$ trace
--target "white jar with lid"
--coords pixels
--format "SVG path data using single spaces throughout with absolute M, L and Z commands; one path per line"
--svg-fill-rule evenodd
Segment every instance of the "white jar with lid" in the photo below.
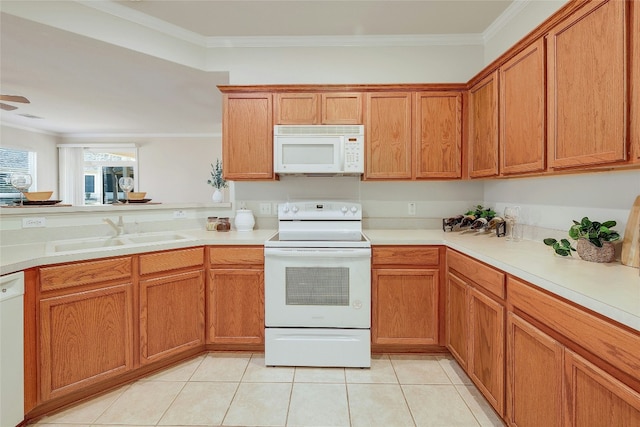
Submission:
M 255 224 L 255 219 L 253 215 L 251 210 L 241 209 L 236 211 L 234 222 L 235 227 L 237 232 L 243 232 L 252 231 Z

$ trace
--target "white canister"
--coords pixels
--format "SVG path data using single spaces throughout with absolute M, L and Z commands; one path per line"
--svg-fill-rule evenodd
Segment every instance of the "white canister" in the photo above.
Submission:
M 234 222 L 235 227 L 237 232 L 241 232 L 252 231 L 255 224 L 255 220 L 251 210 L 242 209 L 236 211 Z

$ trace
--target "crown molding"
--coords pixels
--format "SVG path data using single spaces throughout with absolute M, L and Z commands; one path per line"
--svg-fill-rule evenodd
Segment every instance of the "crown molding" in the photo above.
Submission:
M 361 35 L 345 36 L 272 36 L 250 37 L 207 37 L 206 48 L 255 48 L 284 47 L 383 47 L 406 46 L 440 46 L 463 45 L 483 45 L 483 34 L 451 34 L 445 35 L 433 34 L 425 35 L 403 35 L 365 36 Z
M 83 5 L 111 15 L 130 22 L 134 23 L 180 40 L 188 42 L 201 47 L 206 47 L 207 36 L 206 37 L 159 19 L 119 4 L 110 0 L 102 0 L 98 1 L 92 0 L 75 0 L 79 3 Z
M 498 33 L 502 29 L 516 16 L 522 12 L 522 10 L 533 0 L 514 0 L 485 30 L 482 34 L 483 46 Z
M 243 48 L 296 47 L 367 47 L 420 46 L 483 45 L 483 34 L 457 34 L 443 35 L 439 34 L 409 35 L 360 36 L 356 35 L 336 36 L 266 36 L 244 37 L 207 37 L 166 22 L 109 0 L 102 1 L 75 0 L 80 4 L 156 31 L 165 35 L 206 48 Z
M 0 119 L 0 126 L 5 127 L 12 128 L 45 135 L 56 137 L 61 137 L 62 134 L 51 131 L 41 129 L 17 123 L 14 123 L 3 118 L 4 119 Z

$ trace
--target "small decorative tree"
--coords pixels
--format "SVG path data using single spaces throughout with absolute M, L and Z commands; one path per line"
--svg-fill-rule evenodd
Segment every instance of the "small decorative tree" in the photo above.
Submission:
M 223 196 L 221 190 L 228 187 L 228 182 L 224 179 L 223 174 L 223 169 L 222 164 L 218 158 L 215 165 L 211 164 L 212 169 L 210 173 L 212 177 L 206 182 L 210 185 L 213 186 L 216 190 L 213 195 L 213 202 L 222 202 Z

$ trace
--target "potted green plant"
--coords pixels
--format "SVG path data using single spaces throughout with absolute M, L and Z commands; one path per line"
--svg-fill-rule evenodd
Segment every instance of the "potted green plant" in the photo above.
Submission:
M 594 262 L 600 262 L 604 263 L 613 261 L 615 257 L 615 249 L 612 242 L 619 240 L 620 234 L 611 228 L 616 225 L 616 221 L 607 221 L 603 223 L 595 221 L 591 221 L 588 217 L 584 217 L 580 222 L 573 220 L 573 224 L 568 231 L 569 237 L 578 242 L 576 248 L 572 247 L 570 242 L 566 239 L 557 240 L 553 238 L 547 238 L 542 241 L 547 245 L 552 247 L 558 255 L 565 256 L 572 255 L 571 252 L 576 251 L 583 260 Z
M 228 182 L 224 179 L 223 174 L 223 169 L 222 164 L 218 158 L 215 165 L 211 164 L 212 169 L 210 173 L 212 177 L 206 182 L 215 188 L 212 198 L 213 202 L 219 203 L 223 201 L 223 195 L 221 190 L 228 187 Z

